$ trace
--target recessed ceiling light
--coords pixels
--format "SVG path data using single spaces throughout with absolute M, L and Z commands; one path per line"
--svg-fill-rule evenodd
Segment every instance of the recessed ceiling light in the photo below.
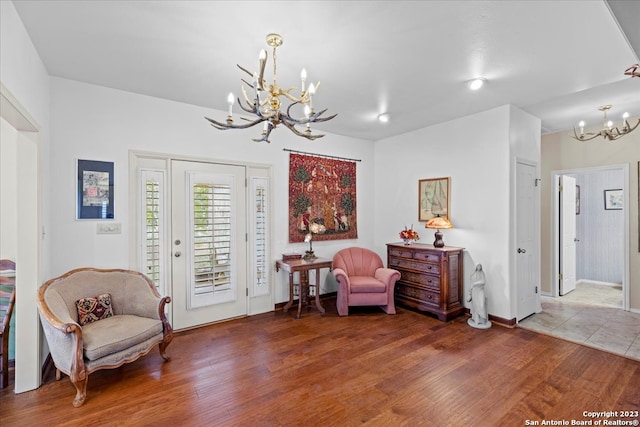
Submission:
M 382 113 L 378 115 L 378 119 L 381 123 L 385 123 L 389 122 L 390 117 L 389 113 Z
M 486 81 L 486 79 L 482 77 L 479 77 L 469 81 L 468 84 L 469 88 L 474 91 L 479 89 L 483 86 Z

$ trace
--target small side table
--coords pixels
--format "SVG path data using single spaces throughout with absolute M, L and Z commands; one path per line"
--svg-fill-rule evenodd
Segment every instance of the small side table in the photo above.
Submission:
M 286 312 L 293 305 L 294 287 L 293 276 L 295 272 L 299 272 L 300 278 L 300 290 L 299 301 L 296 319 L 300 319 L 302 305 L 308 305 L 309 287 L 310 287 L 308 274 L 309 270 L 315 269 L 315 286 L 316 290 L 315 295 L 315 304 L 320 313 L 324 315 L 325 311 L 320 302 L 320 268 L 331 268 L 332 260 L 324 258 L 317 258 L 314 260 L 305 260 L 301 259 L 285 261 L 281 260 L 276 261 L 276 272 L 281 268 L 289 274 L 289 302 L 284 306 L 283 311 Z

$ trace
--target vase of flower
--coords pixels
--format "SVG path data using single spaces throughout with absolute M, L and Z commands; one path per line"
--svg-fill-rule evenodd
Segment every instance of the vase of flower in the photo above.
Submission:
M 405 245 L 410 245 L 415 241 L 419 240 L 419 236 L 418 233 L 411 228 L 407 228 L 405 225 L 404 231 L 403 229 L 399 234 L 400 237 L 403 241 Z

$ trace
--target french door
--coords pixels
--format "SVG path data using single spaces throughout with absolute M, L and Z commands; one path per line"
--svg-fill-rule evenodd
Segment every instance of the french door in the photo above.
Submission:
M 171 159 L 171 236 L 170 240 L 173 326 L 177 330 L 247 314 L 247 245 L 245 181 L 245 166 L 204 163 Z

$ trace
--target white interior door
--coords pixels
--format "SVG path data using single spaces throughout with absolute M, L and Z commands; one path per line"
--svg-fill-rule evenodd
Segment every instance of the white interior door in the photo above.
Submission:
M 516 251 L 517 301 L 517 316 L 518 321 L 540 310 L 538 289 L 539 285 L 539 274 L 538 261 L 539 257 L 537 223 L 538 201 L 536 187 L 536 167 L 529 164 L 518 162 L 516 170 L 516 197 L 517 203 L 516 210 L 516 241 L 517 247 Z
M 565 295 L 576 288 L 576 218 L 575 214 L 576 192 L 576 182 L 575 178 L 565 175 L 561 175 L 559 179 L 560 209 L 560 231 L 559 235 L 561 239 L 559 243 L 560 251 L 560 279 L 560 296 Z
M 246 261 L 247 257 L 246 222 L 245 167 L 239 166 L 173 160 L 171 164 L 172 172 L 171 234 L 172 274 L 172 297 L 173 325 L 176 330 L 183 329 L 247 314 L 247 296 Z

